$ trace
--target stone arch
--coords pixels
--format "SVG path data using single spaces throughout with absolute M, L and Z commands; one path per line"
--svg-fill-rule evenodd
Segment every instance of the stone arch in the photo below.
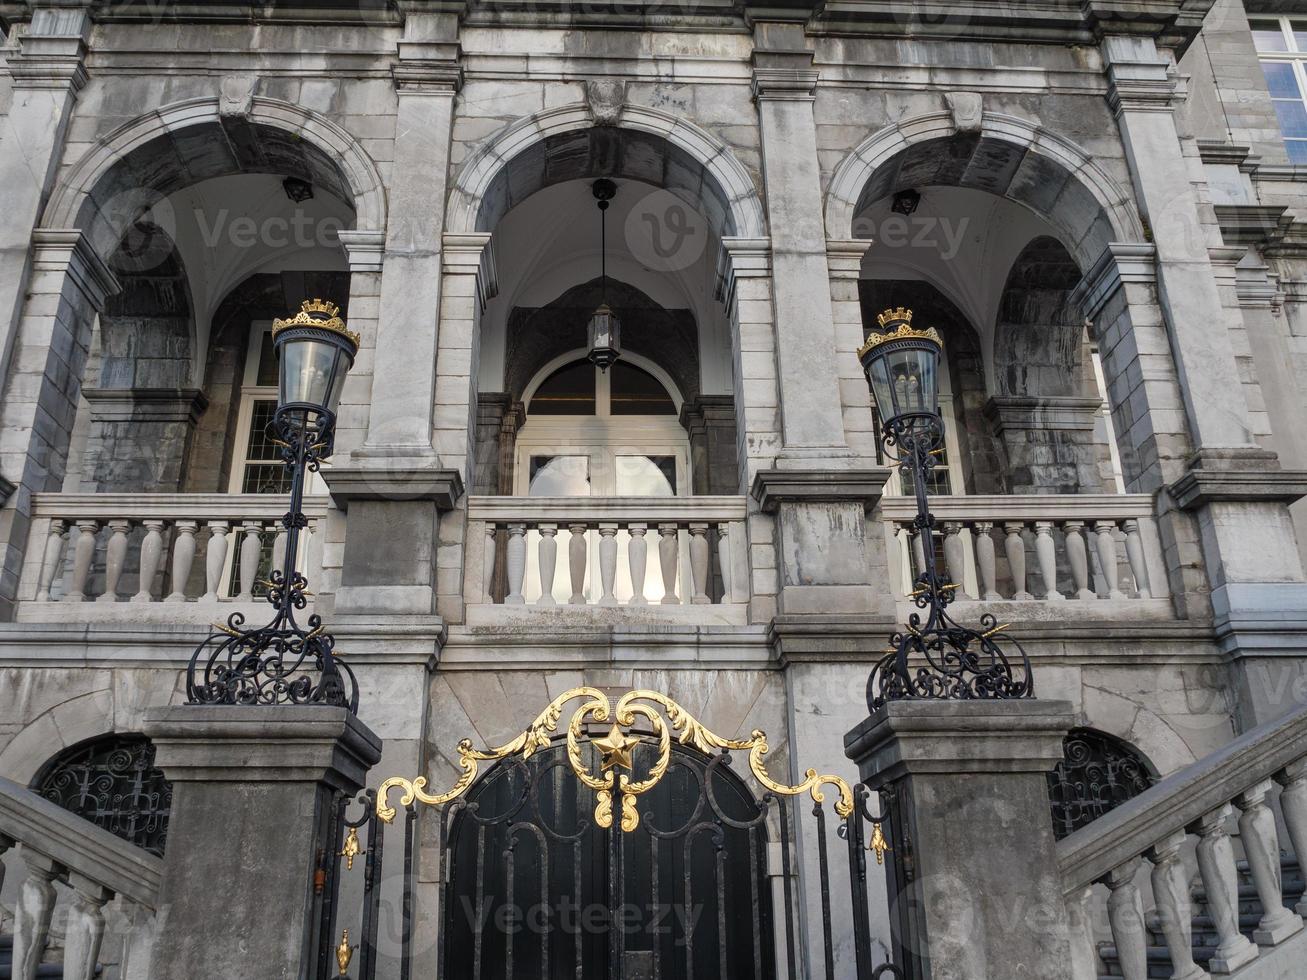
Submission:
M 142 115 L 106 135 L 79 159 L 53 192 L 38 227 L 49 229 L 84 228 L 102 255 L 106 255 L 105 234 L 92 233 L 102 207 L 124 191 L 145 186 L 163 195 L 181 185 L 232 172 L 281 173 L 317 181 L 354 206 L 356 229 L 384 230 L 386 219 L 385 189 L 376 165 L 353 136 L 321 114 L 281 100 L 255 96 L 247 116 L 223 116 L 218 97 L 185 100 Z M 140 169 L 156 151 L 175 158 L 177 167 Z M 107 231 L 115 231 L 112 216 L 106 213 Z M 184 175 L 184 179 L 170 182 L 167 174 Z
M 1049 220 L 1059 231 L 1083 270 L 1089 270 L 1111 242 L 1144 241 L 1142 223 L 1127 190 L 1097 164 L 1091 154 L 1071 141 L 1016 116 L 985 112 L 979 133 L 960 131 L 950 112 L 942 111 L 909 118 L 873 134 L 842 160 L 833 173 L 826 197 L 826 228 L 829 239 L 858 239 L 855 218 L 867 204 L 908 187 L 947 184 L 987 191 L 1022 204 Z
M 115 731 L 113 690 L 100 689 L 69 698 L 53 705 L 32 719 L 10 739 L 0 752 L 0 775 L 26 786 L 31 782 L 50 758 L 63 750 L 93 738 L 111 734 Z
M 1063 739 L 1063 758 L 1048 776 L 1048 781 L 1055 836 L 1061 839 L 1150 788 L 1158 780 L 1158 771 L 1149 759 L 1130 741 L 1097 728 L 1079 727 L 1071 730 Z
M 994 371 L 998 395 L 1068 396 L 1084 394 L 1083 359 L 1084 320 L 1071 294 L 1081 278 L 1081 271 L 1063 244 L 1052 236 L 1042 236 L 1029 242 L 1011 266 L 1000 302 L 994 338 Z
M 545 186 L 582 176 L 615 176 L 655 183 L 705 209 L 719 236 L 756 239 L 766 236 L 766 220 L 756 186 L 748 171 L 721 141 L 684 119 L 664 111 L 630 104 L 623 106 L 616 126 L 597 126 L 587 104 L 573 104 L 546 110 L 520 119 L 474 153 L 457 174 L 448 204 L 446 231 L 457 235 L 491 230 L 498 219 L 517 202 Z M 519 171 L 526 183 L 515 180 Z M 621 152 L 626 139 L 629 152 Z

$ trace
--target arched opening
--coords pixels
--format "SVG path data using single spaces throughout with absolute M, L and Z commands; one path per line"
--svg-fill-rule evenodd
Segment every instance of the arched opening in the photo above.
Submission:
M 145 735 L 116 733 L 86 740 L 62 751 L 45 763 L 32 780 L 30 787 L 34 792 L 103 829 L 154 854 L 162 856 L 165 850 L 172 792 L 172 786 L 154 764 L 155 748 Z
M 663 779 L 639 799 L 640 824 L 625 833 L 617 822 L 602 829 L 594 819 L 595 796 L 577 778 L 567 760 L 567 745 L 558 743 L 525 759 L 499 762 L 474 786 L 450 823 L 445 855 L 447 869 L 441 976 L 497 976 L 510 975 L 537 980 L 567 975 L 603 978 L 654 976 L 715 976 L 759 980 L 776 976 L 771 890 L 767 876 L 767 812 L 721 756 L 710 756 L 673 742 L 669 767 Z M 585 763 L 597 772 L 598 757 Z
M 1148 789 L 1157 781 L 1156 772 L 1140 752 L 1123 740 L 1104 732 L 1089 728 L 1079 728 L 1069 731 L 1063 742 L 1063 758 L 1048 776 L 1049 791 L 1055 836 L 1060 840 Z

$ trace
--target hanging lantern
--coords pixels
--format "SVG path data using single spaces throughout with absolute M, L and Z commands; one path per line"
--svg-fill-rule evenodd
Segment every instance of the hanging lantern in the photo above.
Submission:
M 604 371 L 620 357 L 620 322 L 606 302 L 606 213 L 609 203 L 616 193 L 616 186 L 611 180 L 600 178 L 592 184 L 592 193 L 596 199 L 601 216 L 601 304 L 591 316 L 588 325 L 589 360 Z

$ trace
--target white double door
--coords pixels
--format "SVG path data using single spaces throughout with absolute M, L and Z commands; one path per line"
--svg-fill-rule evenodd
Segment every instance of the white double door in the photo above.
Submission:
M 615 425 L 611 419 L 554 417 L 529 419 L 517 436 L 515 468 L 515 495 L 537 498 L 593 498 L 597 514 L 603 514 L 602 498 L 666 498 L 689 494 L 689 445 L 683 428 L 672 418 L 629 419 Z M 572 535 L 583 534 L 586 540 L 586 564 L 582 593 L 586 603 L 598 603 L 603 591 L 598 562 L 600 517 L 572 524 L 560 517 L 555 537 L 557 549 L 551 595 L 559 605 L 573 601 L 571 574 Z M 660 533 L 656 523 L 650 523 L 644 536 L 647 554 L 643 594 L 648 604 L 661 603 L 664 593 L 659 552 Z M 629 562 L 630 524 L 624 521 L 615 536 L 618 545 L 614 594 L 619 604 L 627 604 L 634 595 Z M 542 594 L 539 558 L 541 534 L 535 528 L 527 532 L 527 559 L 523 593 L 526 604 L 537 604 Z M 682 602 L 689 601 L 681 585 L 688 582 L 688 533 L 682 529 L 678 534 L 675 593 Z

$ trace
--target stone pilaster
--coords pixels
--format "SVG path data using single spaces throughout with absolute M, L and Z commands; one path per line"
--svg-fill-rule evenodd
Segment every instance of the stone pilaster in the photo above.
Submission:
M 733 494 L 739 491 L 735 409 L 733 398 L 723 395 L 700 395 L 682 405 L 680 421 L 687 431 L 690 440 L 692 494 Z
M 890 862 L 909 863 L 912 872 L 903 895 L 890 878 L 896 940 L 922 960 L 924 977 L 1003 977 L 1007 980 L 1041 980 L 1064 976 L 1073 953 L 1050 813 L 1047 775 L 1062 758 L 1062 739 L 1075 721 L 1068 701 L 899 701 L 878 710 L 845 736 L 846 755 L 857 762 L 863 782 L 890 799 Z
M 323 846 L 334 793 L 356 794 L 381 754 L 381 740 L 345 709 L 320 706 L 282 706 L 270 707 L 181 705 L 149 711 L 144 728 L 156 746 L 156 762 L 173 785 L 168 847 L 160 884 L 158 933 L 152 953 L 151 976 L 196 978 L 258 977 L 270 980 L 295 980 L 310 975 L 318 922 L 313 884 L 318 849 Z
M 774 542 L 779 579 L 778 614 L 783 617 L 804 616 L 861 616 L 893 613 L 893 597 L 885 586 L 889 579 L 880 522 L 868 521 L 867 514 L 879 500 L 889 471 L 883 468 L 851 470 L 764 470 L 757 473 L 750 493 L 764 514 L 774 515 Z
M 81 231 L 75 230 L 40 230 L 32 234 L 32 270 L 11 362 L 16 366 L 8 378 L 0 408 L 0 472 L 15 488 L 13 505 L 0 510 L 0 619 L 10 617 L 28 534 L 32 493 L 61 489 L 66 465 L 69 439 L 76 417 L 78 399 L 94 318 L 108 296 L 120 286 Z
M 813 102 L 818 77 L 801 23 L 764 23 L 755 24 L 753 88 L 758 108 L 764 177 L 771 240 L 774 317 L 783 442 L 776 465 L 793 468 L 859 465 L 845 438 L 828 267 Z
M 51 192 L 76 94 L 88 80 L 84 64 L 92 23 L 88 3 L 35 3 L 26 32 L 20 35 L 17 53 L 10 55 L 7 64 L 12 81 L 12 100 L 0 123 L 0 144 L 7 148 L 0 156 L 0 212 L 6 216 L 0 224 L 0 378 L 7 378 L 29 276 L 32 235 L 41 206 Z
M 458 18 L 445 14 L 424 14 L 406 6 L 405 27 L 392 73 L 398 96 L 395 150 L 387 191 L 388 214 L 380 292 L 379 320 L 367 436 L 354 456 L 395 458 L 430 464 L 435 462 L 430 409 L 436 394 L 436 364 L 441 305 L 441 253 L 454 101 L 462 79 L 457 38 Z
M 1096 416 L 1103 406 L 1100 398 L 1068 396 L 1009 396 L 993 396 L 985 406 L 984 412 L 1006 451 L 1008 490 L 1012 494 L 1098 492 L 1103 490 L 1099 476 L 1095 428 Z
M 181 488 L 184 467 L 197 421 L 207 406 L 207 399 L 199 389 L 107 388 L 83 388 L 82 395 L 90 405 L 90 424 L 82 482 L 83 488 L 108 492 L 157 491 L 178 492 Z

